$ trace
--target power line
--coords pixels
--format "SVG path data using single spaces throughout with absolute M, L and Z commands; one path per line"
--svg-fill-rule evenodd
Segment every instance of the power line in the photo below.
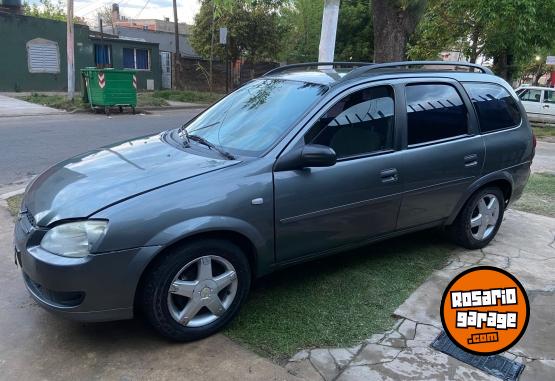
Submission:
M 147 0 L 144 6 L 143 7 L 138 13 L 135 17 L 136 18 L 138 18 L 140 15 L 144 10 L 147 6 L 149 4 L 150 0 Z

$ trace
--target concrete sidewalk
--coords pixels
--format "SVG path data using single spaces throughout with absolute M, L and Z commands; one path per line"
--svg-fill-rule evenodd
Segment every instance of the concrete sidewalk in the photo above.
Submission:
M 216 335 L 201 341 L 185 344 L 171 343 L 161 338 L 140 319 L 110 323 L 82 324 L 63 320 L 52 315 L 37 306 L 27 293 L 19 269 L 14 265 L 12 239 L 13 219 L 4 207 L 0 206 L 0 312 L 0 379 L 5 380 L 239 380 L 299 380 L 283 368 L 243 348 L 223 335 Z
M 532 381 L 555 380 L 555 275 L 555 219 L 527 213 L 510 210 L 505 213 L 504 221 L 494 241 L 486 248 L 476 251 L 461 250 L 450 258 L 447 267 L 433 273 L 393 314 L 400 318 L 390 331 L 374 335 L 362 344 L 351 348 L 324 348 L 298 352 L 285 367 L 292 373 L 310 380 L 365 380 L 500 380 L 431 348 L 430 345 L 443 328 L 438 314 L 443 291 L 451 279 L 468 268 L 480 265 L 490 265 L 505 269 L 517 277 L 526 289 L 531 305 L 531 316 L 526 333 L 516 345 L 502 355 L 527 365 L 519 380 Z
M 50 115 L 65 114 L 66 112 L 61 110 L 39 105 L 3 95 L 0 94 L 0 118 L 5 117 L 35 116 L 40 115 Z

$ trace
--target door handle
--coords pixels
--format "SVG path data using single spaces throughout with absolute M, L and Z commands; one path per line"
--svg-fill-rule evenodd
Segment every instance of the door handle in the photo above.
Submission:
M 385 183 L 394 182 L 398 180 L 398 172 L 396 168 L 390 168 L 392 169 L 381 170 L 380 175 L 382 183 Z
M 546 104 L 545 104 L 541 107 L 545 108 L 549 108 L 550 106 Z
M 473 167 L 477 165 L 478 163 L 478 155 L 476 154 L 468 154 L 470 155 L 466 155 L 464 158 L 465 167 Z

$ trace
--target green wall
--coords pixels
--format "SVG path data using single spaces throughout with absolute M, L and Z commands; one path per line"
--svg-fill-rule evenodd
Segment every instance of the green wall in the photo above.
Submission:
M 111 45 L 112 63 L 113 68 L 118 69 L 123 69 L 123 48 L 129 48 L 148 49 L 150 52 L 150 70 L 137 70 L 138 90 L 146 90 L 146 83 L 147 79 L 153 79 L 154 83 L 155 89 L 160 89 L 161 85 L 161 68 L 158 44 L 143 42 L 118 39 L 108 39 L 108 38 L 103 41 L 104 45 Z M 91 38 L 91 44 L 96 44 L 101 45 L 100 38 Z
M 0 91 L 67 91 L 67 84 L 66 23 L 63 22 L 5 13 L 0 13 Z M 28 66 L 26 45 L 28 41 L 37 38 L 42 38 L 57 42 L 60 56 L 60 72 L 56 74 L 46 73 L 29 73 Z M 87 26 L 75 25 L 75 65 L 77 74 L 79 68 L 93 65 L 93 58 L 92 45 L 89 39 L 89 30 Z M 76 80 L 76 89 L 80 88 L 80 81 Z
M 16 92 L 21 91 L 67 91 L 66 23 L 57 21 L 0 12 L 0 91 Z M 146 48 L 150 49 L 151 65 L 150 71 L 138 71 L 138 90 L 146 89 L 146 79 L 154 79 L 155 89 L 161 88 L 161 70 L 158 44 L 114 39 L 105 39 L 105 44 L 112 44 L 113 67 L 119 69 L 123 68 L 123 47 L 136 48 Z M 36 38 L 41 38 L 57 42 L 60 56 L 60 72 L 56 74 L 46 73 L 30 73 L 28 69 L 28 61 L 26 46 L 27 42 Z M 89 27 L 75 24 L 75 48 L 76 90 L 80 90 L 81 82 L 79 69 L 94 66 L 94 57 L 93 44 L 100 41 L 89 37 Z

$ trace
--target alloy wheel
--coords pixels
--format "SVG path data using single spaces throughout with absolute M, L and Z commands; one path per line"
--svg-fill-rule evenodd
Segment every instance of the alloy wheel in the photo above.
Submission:
M 236 270 L 229 261 L 217 255 L 206 255 L 198 258 L 188 263 L 176 274 L 169 287 L 167 300 L 169 312 L 174 320 L 180 324 L 189 327 L 200 327 L 211 323 L 222 317 L 234 301 L 237 291 L 238 282 Z
M 498 199 L 494 194 L 488 193 L 481 197 L 476 204 L 473 210 L 470 220 L 470 228 L 473 238 L 480 241 L 488 238 L 494 231 L 498 221 L 500 213 L 500 204 Z

